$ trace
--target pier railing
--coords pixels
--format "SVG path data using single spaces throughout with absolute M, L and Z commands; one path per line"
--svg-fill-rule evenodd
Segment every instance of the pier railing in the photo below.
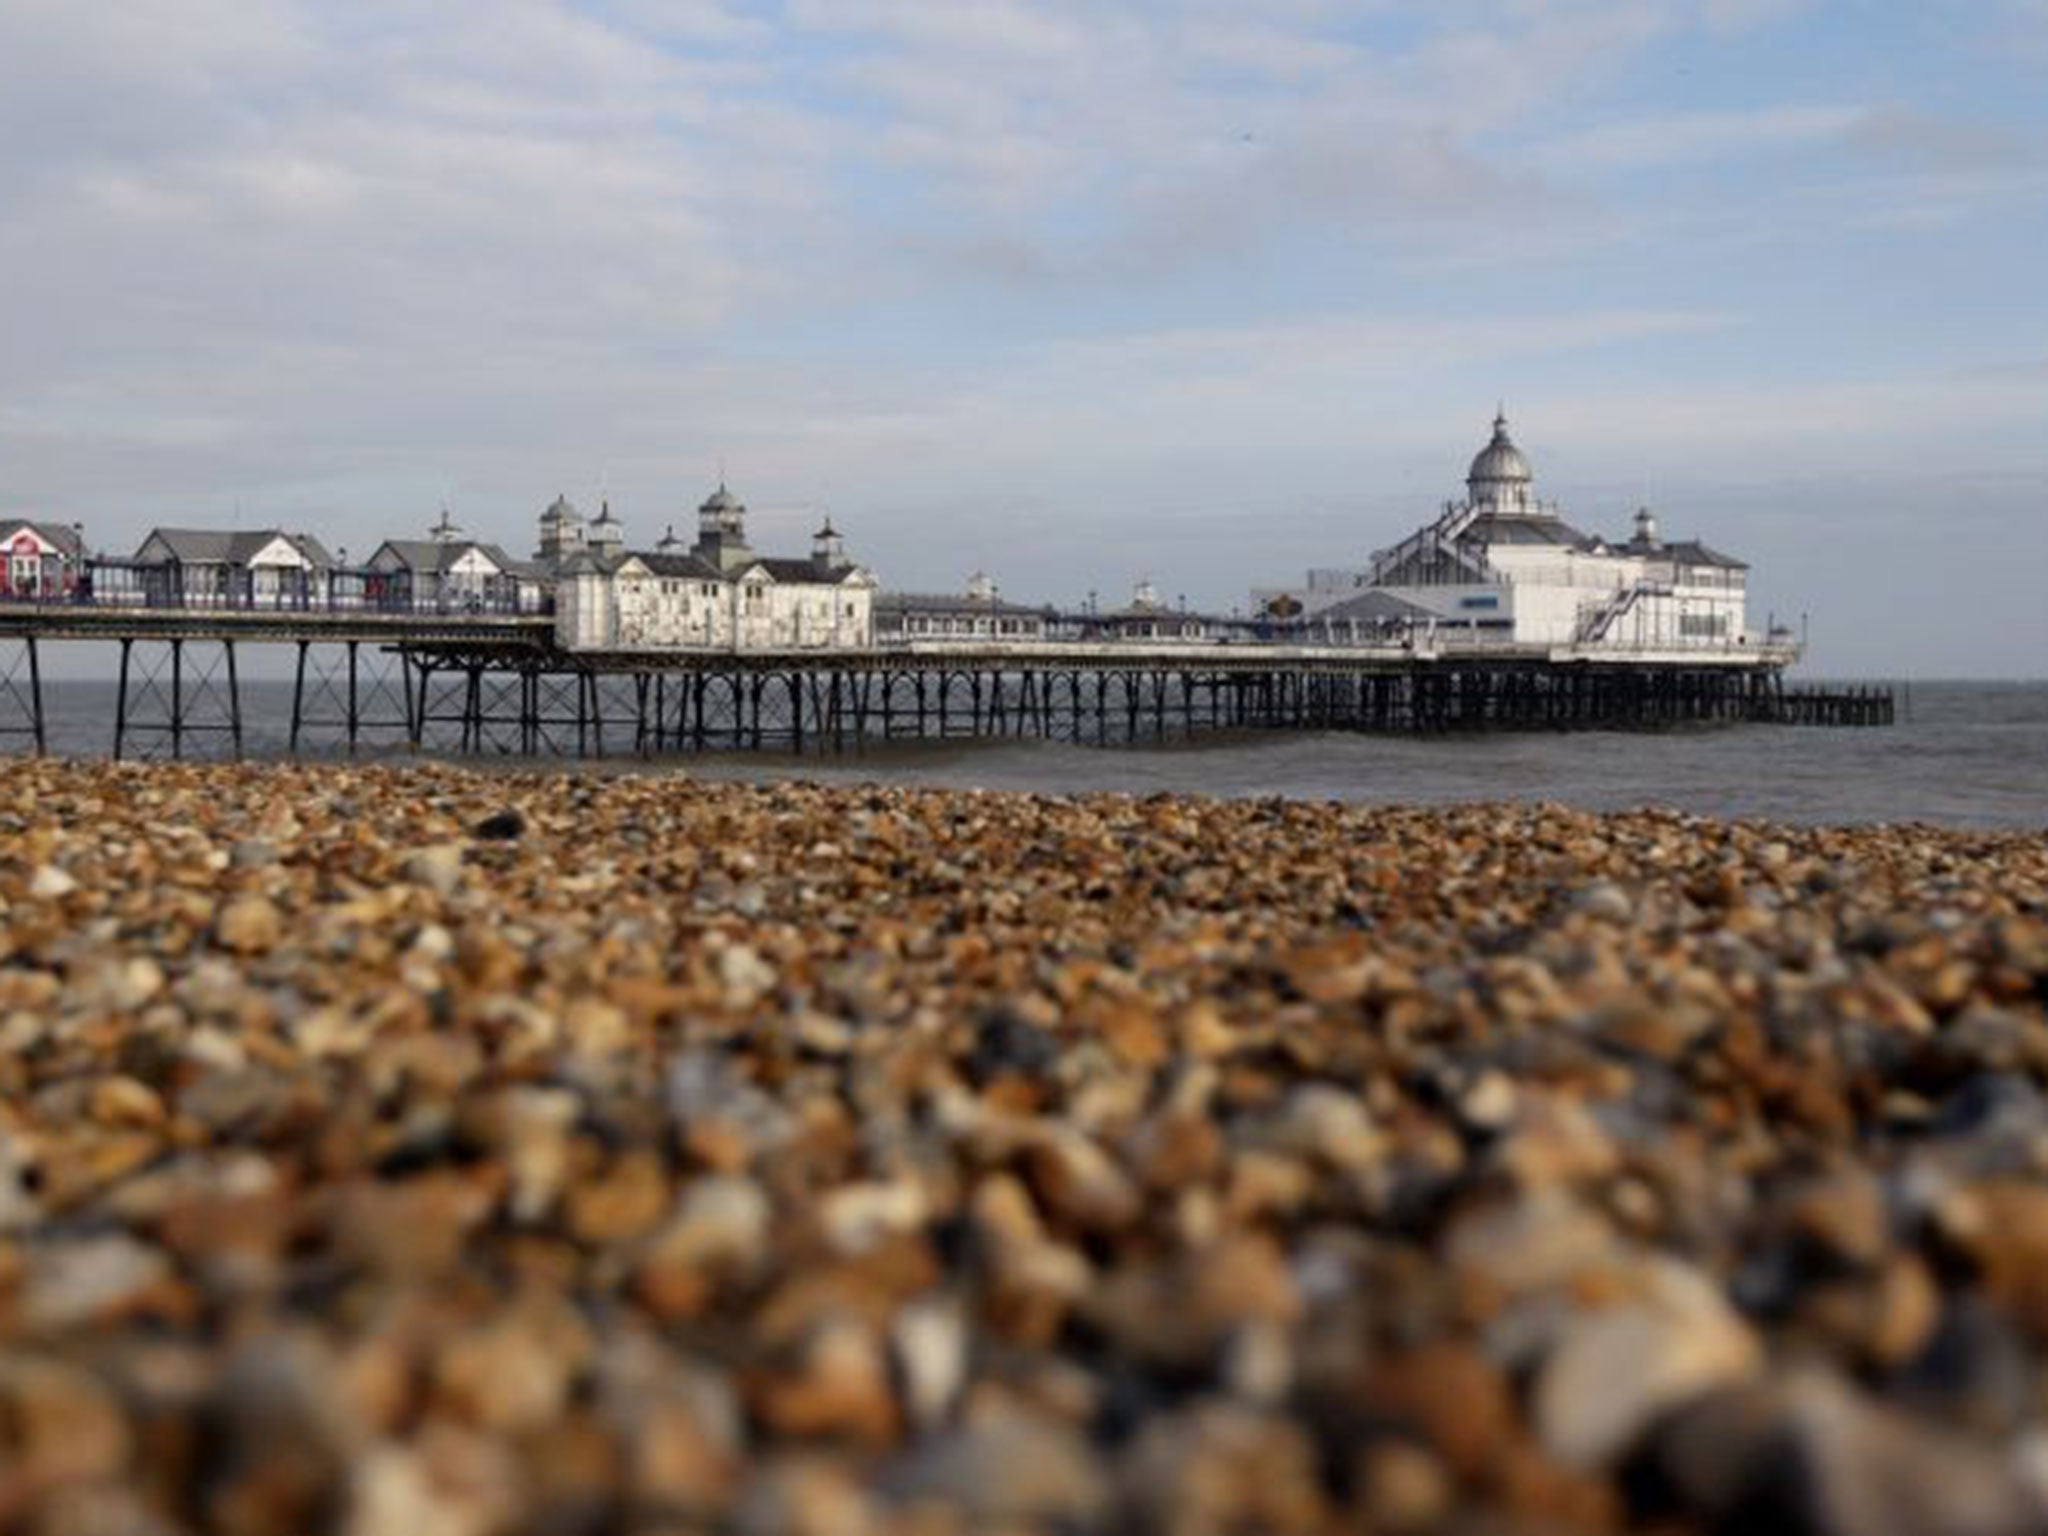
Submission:
M 552 596 L 531 586 L 473 586 L 462 582 L 418 581 L 397 573 L 360 569 L 326 571 L 306 580 L 259 583 L 246 571 L 227 581 L 197 580 L 188 583 L 165 574 L 161 568 L 111 564 L 89 566 L 85 577 L 68 589 L 55 592 L 0 592 L 0 612 L 62 614 L 81 610 L 299 615 L 380 613 L 494 617 L 539 616 L 553 612 Z

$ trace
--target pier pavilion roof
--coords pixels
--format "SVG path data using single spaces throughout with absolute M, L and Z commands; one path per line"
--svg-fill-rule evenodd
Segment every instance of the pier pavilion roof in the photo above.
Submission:
M 153 543 L 170 559 L 186 565 L 203 564 L 245 565 L 280 539 L 292 547 L 302 558 L 315 567 L 332 567 L 334 559 L 320 542 L 309 534 L 290 534 L 275 528 L 251 531 L 166 528 L 153 529 L 137 550 L 137 559 L 144 559 Z
M 1621 553 L 1642 557 L 1668 559 L 1679 565 L 1740 570 L 1750 569 L 1747 562 L 1716 550 L 1696 540 L 1653 542 L 1638 538 L 1618 547 Z
M 1553 512 L 1539 513 L 1487 513 L 1475 518 L 1460 537 L 1460 543 L 1495 545 L 1547 545 L 1589 550 L 1598 548 L 1600 541 L 1574 528 Z
M 22 518 L 0 518 L 0 543 L 4 543 L 26 529 L 67 557 L 78 558 L 84 554 L 84 542 L 79 532 L 71 526 Z
M 1431 616 L 1431 610 L 1386 591 L 1375 589 L 1368 589 L 1355 596 L 1318 611 L 1311 622 L 1319 623 L 1327 619 L 1341 622 L 1354 620 L 1364 623 L 1425 619 Z
M 751 568 L 764 569 L 776 582 L 839 585 L 856 576 L 867 576 L 858 565 L 825 566 L 812 559 L 771 557 L 751 561 Z M 744 575 L 748 567 L 741 567 L 734 575 Z
M 713 563 L 701 559 L 694 555 L 666 550 L 651 552 L 635 552 L 622 558 L 626 560 L 636 560 L 653 575 L 667 579 L 679 578 L 691 580 L 724 582 L 729 579 L 729 574 Z
M 494 544 L 472 540 L 447 541 L 394 539 L 385 541 L 370 558 L 373 565 L 388 551 L 393 561 L 411 570 L 421 572 L 444 572 L 452 568 L 465 556 L 474 551 L 482 554 L 502 572 L 517 574 L 527 572 L 531 563 L 517 560 L 501 547 Z

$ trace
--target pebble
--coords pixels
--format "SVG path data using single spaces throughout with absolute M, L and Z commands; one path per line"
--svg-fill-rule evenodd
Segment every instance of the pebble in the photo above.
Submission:
M 1580 1470 L 1602 1469 L 1618 1462 L 1659 1417 L 1714 1389 L 1742 1380 L 1759 1366 L 1762 1352 L 1753 1333 L 1707 1278 L 1669 1258 L 1655 1261 L 1635 1278 L 1647 1285 L 1643 1297 L 1582 1315 L 1568 1324 L 1542 1366 L 1533 1397 L 1535 1424 L 1546 1450 L 1562 1464 Z
M 515 807 L 491 813 L 478 821 L 471 827 L 472 835 L 482 840 L 501 841 L 513 841 L 521 837 L 526 831 L 526 821 L 524 815 Z
M 120 1232 L 49 1242 L 30 1251 L 20 1305 L 24 1322 L 34 1331 L 55 1333 L 118 1315 L 168 1278 L 172 1267 L 162 1252 Z
M 904 1406 L 915 1428 L 932 1432 L 950 1418 L 968 1377 L 970 1337 L 965 1317 L 957 1302 L 947 1297 L 930 1297 L 911 1303 L 897 1316 L 891 1331 L 892 1346 L 903 1385 Z
M 1837 1375 L 1811 1365 L 1792 1368 L 1777 1379 L 1707 1397 L 1666 1423 L 1646 1463 L 1667 1498 L 1687 1507 L 1714 1529 L 1785 1530 L 1836 1536 L 2031 1536 L 2048 1525 L 2048 1505 L 2025 1465 L 1985 1444 L 1873 1402 Z
M 266 953 L 277 944 L 283 933 L 283 919 L 275 905 L 264 897 L 251 895 L 234 898 L 222 907 L 215 923 L 214 933 L 216 941 L 225 949 L 245 955 Z
M 444 843 L 416 850 L 405 857 L 401 866 L 403 876 L 407 881 L 426 888 L 443 898 L 453 894 L 462 882 L 464 866 L 463 850 L 459 845 Z
M 1005 1417 L 927 1440 L 914 1454 L 885 1473 L 882 1486 L 900 1506 L 939 1505 L 963 1519 L 971 1530 L 1024 1523 L 1089 1527 L 1104 1514 L 1112 1492 L 1098 1455 L 1078 1433 L 1054 1423 L 1018 1417 Z
M 2039 1532 L 2048 1505 L 2048 850 L 2039 835 L 1732 825 L 1650 811 L 1599 816 L 1547 805 L 1410 809 L 1099 795 L 1051 797 L 387 766 L 18 764 L 0 765 L 11 853 L 0 986 L 0 1524 L 9 1529 L 310 1533 L 1105 1531 L 1795 1530 L 1845 1536 Z
M 1636 903 L 1621 886 L 1611 881 L 1599 881 L 1585 887 L 1576 894 L 1572 901 L 1573 910 L 1608 923 L 1626 923 L 1635 913 Z
M 1502 1130 L 1513 1120 L 1518 1100 L 1513 1080 L 1499 1070 L 1487 1070 L 1459 1096 L 1458 1109 L 1461 1120 L 1474 1130 L 1490 1133 Z

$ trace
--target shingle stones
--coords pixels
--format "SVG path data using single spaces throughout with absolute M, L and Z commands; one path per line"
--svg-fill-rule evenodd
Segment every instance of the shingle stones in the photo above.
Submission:
M 2048 849 L 2039 837 L 1794 829 L 1520 806 L 1418 810 L 692 783 L 400 768 L 20 765 L 0 769 L 17 824 L 0 855 L 0 1528 L 311 1533 L 1189 1531 L 1784 1530 L 1860 1536 L 2048 1530 Z

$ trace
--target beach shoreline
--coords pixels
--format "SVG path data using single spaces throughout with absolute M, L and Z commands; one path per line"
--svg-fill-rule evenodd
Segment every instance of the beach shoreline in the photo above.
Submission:
M 41 760 L 0 767 L 0 1528 L 271 1532 L 1202 1530 L 1789 1529 L 1866 1533 L 2042 1529 L 2048 1507 L 2048 836 L 1912 826 L 1821 827 L 1518 803 L 1399 808 L 1296 799 L 1000 791 L 417 765 L 125 765 Z

